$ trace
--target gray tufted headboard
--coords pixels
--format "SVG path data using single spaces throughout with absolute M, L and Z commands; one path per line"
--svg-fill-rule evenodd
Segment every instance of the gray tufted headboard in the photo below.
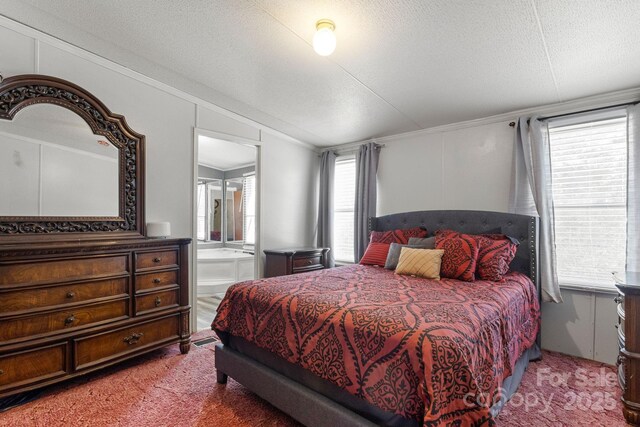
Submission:
M 511 264 L 511 269 L 528 275 L 536 285 L 540 296 L 540 285 L 538 277 L 538 227 L 539 221 L 537 217 L 523 215 L 486 211 L 450 210 L 436 210 L 432 211 L 416 211 L 369 218 L 369 231 L 383 231 L 420 226 L 425 227 L 432 236 L 437 229 L 450 229 L 468 234 L 501 233 L 517 238 L 520 242 L 516 255 Z

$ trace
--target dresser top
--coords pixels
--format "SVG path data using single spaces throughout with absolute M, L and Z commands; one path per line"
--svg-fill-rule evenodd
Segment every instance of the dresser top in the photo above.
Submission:
M 131 239 L 99 239 L 95 240 L 83 239 L 64 241 L 56 241 L 30 242 L 22 243 L 14 242 L 7 244 L 3 244 L 0 238 L 0 257 L 5 257 L 15 255 L 39 255 L 55 253 L 75 253 L 89 251 L 95 251 L 119 249 L 133 249 L 137 248 L 171 246 L 189 244 L 192 238 L 133 238 Z
M 640 272 L 631 272 L 629 271 L 624 273 L 619 273 L 614 274 L 614 278 L 616 287 L 618 288 L 620 292 L 626 295 L 640 295 Z

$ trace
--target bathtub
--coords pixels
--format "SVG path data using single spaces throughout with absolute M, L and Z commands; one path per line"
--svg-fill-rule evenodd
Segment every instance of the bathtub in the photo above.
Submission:
M 249 280 L 254 278 L 254 255 L 238 250 L 230 248 L 202 248 L 197 250 L 197 296 L 209 296 L 214 294 L 226 292 L 226 289 L 231 285 L 240 281 Z

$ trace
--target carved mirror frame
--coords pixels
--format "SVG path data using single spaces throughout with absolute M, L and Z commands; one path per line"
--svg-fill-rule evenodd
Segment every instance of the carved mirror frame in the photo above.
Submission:
M 74 238 L 132 238 L 144 236 L 144 181 L 145 137 L 131 129 L 122 115 L 112 113 L 102 102 L 89 92 L 70 82 L 54 77 L 42 75 L 18 75 L 4 79 L 0 85 L 0 119 L 12 120 L 19 111 L 34 104 L 52 104 L 68 109 L 80 116 L 89 126 L 94 134 L 102 136 L 118 149 L 119 167 L 119 213 L 117 217 L 88 217 L 0 216 L 0 243 L 21 240 L 68 240 Z

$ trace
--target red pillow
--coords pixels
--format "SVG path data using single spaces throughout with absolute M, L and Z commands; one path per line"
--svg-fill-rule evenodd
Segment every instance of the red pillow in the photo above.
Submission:
M 368 246 L 363 256 L 360 261 L 360 265 L 375 265 L 383 267 L 385 266 L 386 261 L 390 247 L 390 243 L 371 242 Z
M 474 236 L 460 233 L 449 230 L 440 230 L 435 234 L 436 249 L 442 249 L 445 251 L 442 258 L 441 271 L 441 277 L 457 279 L 464 281 L 474 281 L 478 254 L 478 243 Z
M 375 242 L 391 244 L 392 243 L 408 244 L 409 237 L 418 237 L 420 238 L 428 236 L 427 230 L 422 227 L 414 227 L 407 229 L 399 229 L 388 231 L 371 231 L 370 242 Z
M 478 260 L 477 265 L 477 273 L 480 279 L 494 281 L 500 281 L 509 270 L 509 265 L 514 258 L 517 250 L 518 244 L 513 241 L 507 236 L 503 234 L 489 234 L 475 236 L 479 246 Z

